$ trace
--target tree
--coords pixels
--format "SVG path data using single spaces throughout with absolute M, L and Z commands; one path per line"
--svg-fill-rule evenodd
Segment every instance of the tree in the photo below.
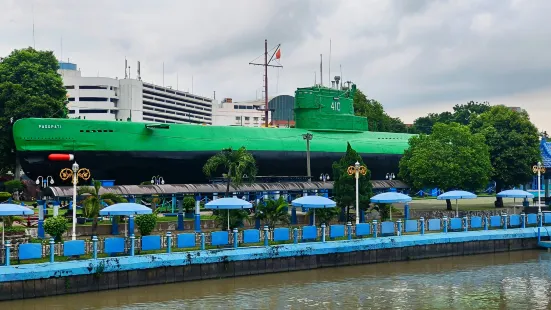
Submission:
M 513 186 L 525 183 L 531 180 L 533 173 L 531 169 L 533 165 L 542 160 L 539 145 L 539 134 L 537 129 L 531 122 L 528 115 L 525 111 L 521 112 L 514 111 L 504 106 L 494 106 L 489 110 L 473 120 L 470 126 L 472 131 L 484 135 L 489 146 L 491 162 L 493 167 L 491 176 L 492 180 L 496 182 L 496 193 L 507 187 Z M 495 207 L 503 207 L 503 203 L 501 198 L 496 198 Z
M 38 51 L 31 48 L 15 50 L 7 57 L 0 60 L 0 167 L 14 171 L 15 165 L 15 148 L 12 131 L 12 124 L 19 119 L 32 117 L 43 118 L 66 118 L 68 111 L 66 105 L 67 99 L 61 76 L 57 73 L 58 63 L 52 51 Z
M 260 203 L 256 208 L 254 217 L 259 219 L 265 223 L 268 227 L 272 228 L 279 223 L 287 225 L 290 223 L 290 217 L 288 213 L 288 203 L 284 198 L 280 196 L 280 198 L 276 200 L 270 199 L 263 202 L 265 203 Z
M 370 131 L 385 132 L 407 132 L 407 128 L 403 122 L 398 118 L 393 118 L 386 114 L 381 103 L 373 99 L 368 99 L 364 93 L 359 90 L 357 90 L 354 96 L 353 101 L 355 115 L 359 116 L 363 116 L 367 118 Z
M 468 125 L 479 115 L 490 110 L 491 108 L 490 104 L 486 101 L 481 103 L 472 101 L 466 103 L 468 104 L 458 105 L 454 106 L 453 121 L 463 125 Z
M 127 200 L 121 196 L 111 193 L 107 193 L 100 195 L 99 191 L 101 187 L 101 182 L 96 180 L 92 180 L 93 187 L 88 187 L 88 186 L 79 188 L 78 193 L 79 195 L 86 194 L 90 195 L 84 199 L 83 203 L 83 215 L 87 218 L 92 218 L 92 234 L 95 235 L 97 231 L 98 220 L 99 212 L 102 208 L 102 201 L 109 205 L 116 203 L 120 203 L 127 202 Z
M 315 219 L 316 223 L 320 226 L 325 223 L 327 226 L 334 219 L 338 216 L 339 212 L 339 208 L 337 207 L 332 207 L 330 208 L 318 208 L 314 209 L 314 208 L 309 209 L 308 214 L 308 215 L 312 215 L 315 211 Z
M 409 141 L 410 146 L 400 161 L 400 168 L 399 177 L 414 188 L 419 189 L 426 187 L 437 187 L 444 190 L 459 189 L 474 191 L 482 188 L 487 185 L 492 168 L 489 149 L 482 134 L 472 134 L 468 126 L 464 126 L 456 123 L 446 124 L 438 123 L 434 125 L 432 135 L 423 134 L 411 137 Z M 451 202 L 447 201 L 448 210 L 451 210 Z
M 250 182 L 252 182 L 256 176 L 257 172 L 256 162 L 252 154 L 248 152 L 244 146 L 234 151 L 231 147 L 223 150 L 208 159 L 203 168 L 205 175 L 209 177 L 214 173 L 221 169 L 225 172 L 223 175 L 226 180 L 227 185 L 226 190 L 226 197 L 229 193 L 231 183 L 235 186 L 242 185 L 245 174 Z
M 430 134 L 434 125 L 437 123 L 441 123 L 448 124 L 454 122 L 464 125 L 467 125 L 479 115 L 489 110 L 491 107 L 487 101 L 481 103 L 472 101 L 470 101 L 465 104 L 460 105 L 458 104 L 453 107 L 453 112 L 431 113 L 424 117 L 420 117 L 415 120 L 413 125 L 412 132 L 419 133 Z
M 334 185 L 333 190 L 335 200 L 338 208 L 347 210 L 347 215 L 349 212 L 349 207 L 355 205 L 355 175 L 349 175 L 347 171 L 349 166 L 354 166 L 357 161 L 360 165 L 365 166 L 363 160 L 359 154 L 351 147 L 350 143 L 347 143 L 347 148 L 346 153 L 338 162 L 334 162 L 332 166 L 333 170 Z M 367 210 L 369 207 L 370 198 L 372 195 L 372 185 L 370 181 L 371 173 L 368 168 L 366 174 L 359 176 L 359 207 L 363 210 Z

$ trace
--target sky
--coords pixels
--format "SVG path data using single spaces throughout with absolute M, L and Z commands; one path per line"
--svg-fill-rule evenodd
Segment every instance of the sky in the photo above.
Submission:
M 268 95 L 293 94 L 297 87 L 306 87 L 320 81 L 320 54 L 323 54 L 323 83 L 328 86 L 329 76 L 342 75 L 344 81 L 352 81 L 371 98 L 380 101 L 389 115 L 400 118 L 406 123 L 412 123 L 417 117 L 449 110 L 455 105 L 474 100 L 525 108 L 538 128 L 551 132 L 549 103 L 551 96 L 551 0 L 346 0 L 241 0 L 175 1 L 116 0 L 73 1 L 69 0 L 3 0 L 0 15 L 0 57 L 8 55 L 13 49 L 31 46 L 54 51 L 58 58 L 76 63 L 84 76 L 124 77 L 124 58 L 128 59 L 132 78 L 136 76 L 137 61 L 141 61 L 141 79 L 162 85 L 164 64 L 164 84 L 211 98 L 216 91 L 216 99 L 228 97 L 235 101 L 250 100 L 263 96 L 263 67 L 248 64 L 263 61 L 264 39 L 268 39 L 268 50 L 281 43 L 281 68 L 269 68 Z

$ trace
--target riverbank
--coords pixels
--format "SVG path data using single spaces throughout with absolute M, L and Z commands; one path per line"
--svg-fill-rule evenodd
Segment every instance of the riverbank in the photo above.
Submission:
M 537 248 L 537 228 L 520 228 L 516 229 L 440 233 L 319 242 L 226 249 L 208 250 L 146 255 L 105 258 L 75 261 L 0 267 L 0 300 L 20 299 L 157 284 L 251 275 L 312 269 L 327 267 L 422 259 L 442 257 L 512 251 Z M 543 228 L 542 235 L 548 236 L 547 229 Z

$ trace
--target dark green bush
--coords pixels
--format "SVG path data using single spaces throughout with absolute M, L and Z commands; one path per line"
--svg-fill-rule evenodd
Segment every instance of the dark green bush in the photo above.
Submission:
M 62 235 L 67 231 L 68 227 L 68 223 L 65 217 L 59 216 L 54 216 L 56 217 L 52 217 L 45 220 L 44 227 L 45 232 L 47 233 L 54 238 L 56 242 L 61 242 L 62 240 Z
M 12 181 L 8 181 L 4 182 L 4 186 L 6 191 L 10 193 L 13 193 L 17 191 L 23 190 L 25 186 L 24 186 L 23 182 L 22 182 L 18 180 L 10 180 Z
M 11 197 L 13 197 L 11 196 L 13 195 L 8 192 L 0 192 L 0 202 L 2 202 L 6 201 Z
M 139 231 L 142 236 L 150 235 L 153 230 L 155 229 L 157 221 L 157 215 L 158 214 L 154 213 L 152 214 L 140 215 L 135 218 L 135 222 L 138 227 Z

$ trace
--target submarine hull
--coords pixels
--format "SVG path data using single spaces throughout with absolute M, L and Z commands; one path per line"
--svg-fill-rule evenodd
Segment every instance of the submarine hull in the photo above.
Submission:
M 101 180 L 114 180 L 118 185 L 129 184 L 138 184 L 149 181 L 155 176 L 162 176 L 166 184 L 177 184 L 208 183 L 209 179 L 203 173 L 202 168 L 206 161 L 219 151 L 74 151 L 75 159 L 81 168 L 89 168 L 92 178 L 86 182 L 79 180 L 79 184 L 90 183 L 91 179 Z M 306 176 L 306 152 L 290 151 L 251 151 L 256 160 L 259 176 Z M 60 171 L 64 168 L 71 168 L 71 162 L 55 162 L 47 160 L 48 155 L 53 152 L 37 151 L 19 151 L 18 154 L 23 170 L 28 177 L 35 180 L 40 176 L 44 177 L 53 176 L 55 185 L 70 185 L 72 180 L 61 180 Z M 402 155 L 392 154 L 360 154 L 371 173 L 371 180 L 384 180 L 386 174 L 392 172 L 397 174 L 399 161 Z M 310 152 L 311 162 L 312 180 L 318 180 L 321 173 L 333 176 L 332 164 L 343 156 L 346 152 Z M 223 171 L 219 171 L 218 175 L 213 175 L 213 178 L 220 178 Z

